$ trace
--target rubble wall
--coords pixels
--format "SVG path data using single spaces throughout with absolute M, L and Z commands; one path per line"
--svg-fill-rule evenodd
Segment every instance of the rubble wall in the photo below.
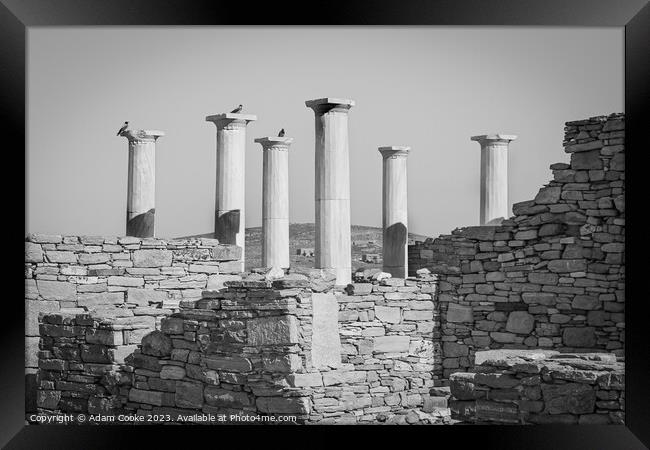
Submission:
M 439 275 L 438 299 L 440 308 L 444 377 L 472 366 L 475 352 L 482 349 L 537 348 L 579 352 L 606 351 L 622 356 L 624 352 L 625 310 L 625 185 L 624 118 L 621 113 L 566 123 L 564 147 L 571 162 L 552 164 L 553 179 L 537 193 L 534 199 L 513 205 L 513 216 L 496 226 L 467 227 L 409 247 L 409 269 L 411 273 L 425 267 Z

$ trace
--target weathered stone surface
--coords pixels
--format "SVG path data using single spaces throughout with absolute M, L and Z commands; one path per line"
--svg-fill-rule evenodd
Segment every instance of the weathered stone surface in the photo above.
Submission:
M 530 314 L 524 311 L 514 311 L 509 314 L 506 326 L 506 330 L 510 332 L 519 334 L 523 334 L 527 335 L 531 333 L 534 328 L 534 317 Z
M 288 315 L 284 316 L 277 316 L 258 318 L 247 321 L 247 341 L 248 345 L 256 346 L 273 345 L 286 345 L 299 342 L 298 324 L 295 316 Z
M 160 379 L 180 380 L 184 378 L 186 374 L 185 368 L 179 366 L 166 364 L 162 366 L 160 373 Z
M 466 356 L 469 354 L 469 350 L 466 345 L 460 344 L 453 342 L 443 342 L 443 353 L 445 357 L 453 357 Z
M 36 282 L 39 294 L 43 299 L 47 300 L 70 301 L 76 300 L 76 287 L 73 283 L 61 281 L 37 280 Z
M 203 385 L 199 383 L 181 381 L 177 381 L 175 389 L 175 405 L 182 408 L 202 408 L 204 400 L 203 395 Z
M 601 308 L 601 303 L 597 296 L 583 295 L 576 295 L 571 303 L 571 307 L 574 309 L 593 310 Z
M 564 328 L 562 336 L 564 345 L 571 347 L 593 347 L 596 343 L 595 331 L 593 327 L 583 327 L 579 328 L 575 327 Z
M 108 285 L 111 286 L 137 287 L 140 287 L 144 285 L 144 279 L 140 277 L 113 276 L 109 276 L 108 279 Z
M 557 203 L 560 197 L 561 191 L 561 187 L 557 186 L 551 186 L 540 189 L 534 200 L 538 204 L 552 204 Z
M 131 388 L 128 397 L 129 401 L 138 403 L 142 403 L 157 406 L 162 406 L 163 402 L 163 392 L 143 390 L 141 389 Z
M 159 290 L 147 289 L 129 288 L 127 291 L 126 303 L 133 303 L 139 306 L 148 306 L 153 303 L 157 304 L 161 304 L 170 298 L 168 292 Z
M 315 373 L 296 374 L 292 374 L 287 376 L 287 380 L 290 386 L 295 387 L 314 387 L 323 386 L 323 375 L 319 372 L 313 372 Z
M 288 414 L 304 414 L 310 411 L 308 398 L 302 397 L 261 397 L 257 399 L 256 404 L 259 411 L 265 413 Z
M 204 359 L 206 366 L 211 369 L 238 372 L 248 372 L 252 370 L 252 363 L 246 358 L 241 357 L 217 356 L 206 356 Z
M 141 338 L 141 349 L 143 354 L 159 357 L 165 357 L 171 355 L 172 347 L 172 341 L 167 335 L 160 331 L 155 330 Z
M 312 350 L 311 354 L 312 364 L 315 368 L 338 367 L 341 365 L 341 343 L 339 331 L 338 313 L 339 309 L 337 299 L 333 294 L 313 293 L 311 298 L 312 302 Z
M 204 395 L 206 403 L 213 406 L 218 406 L 234 408 L 251 405 L 253 404 L 253 400 L 250 395 L 244 392 L 237 392 L 220 388 L 213 386 L 205 386 L 204 391 Z
M 408 336 L 401 336 L 395 335 L 393 336 L 379 336 L 373 338 L 373 347 L 374 351 L 379 353 L 386 352 L 394 353 L 407 352 L 409 351 L 410 337 Z
M 399 307 L 391 307 L 376 305 L 375 308 L 375 317 L 379 320 L 383 322 L 392 323 L 399 323 L 401 320 L 401 311 Z
M 587 264 L 585 260 L 581 259 L 563 259 L 557 260 L 549 261 L 548 265 L 548 269 L 552 272 L 560 273 L 573 272 L 581 272 L 586 270 Z
M 455 303 L 450 303 L 447 310 L 447 321 L 452 323 L 473 322 L 473 311 L 471 307 L 459 305 Z
M 108 330 L 100 329 L 90 328 L 86 331 L 85 338 L 88 343 L 104 345 L 111 346 L 117 346 L 123 344 L 123 335 L 121 331 Z
M 39 263 L 43 261 L 43 253 L 41 245 L 31 242 L 25 242 L 25 262 Z
M 206 289 L 211 290 L 220 290 L 225 288 L 225 283 L 231 281 L 241 281 L 242 279 L 241 275 L 227 274 L 220 274 L 216 275 L 212 275 L 208 276 L 207 286 Z
M 595 392 L 590 386 L 577 383 L 566 383 L 568 384 L 552 385 L 543 384 L 541 387 L 543 397 L 545 404 L 545 413 L 554 414 L 570 413 L 575 414 L 582 414 L 594 412 L 596 396 L 595 398 Z
M 150 249 L 145 250 L 137 250 L 133 252 L 132 257 L 134 267 L 166 267 L 171 266 L 172 260 L 172 251 L 168 250 Z

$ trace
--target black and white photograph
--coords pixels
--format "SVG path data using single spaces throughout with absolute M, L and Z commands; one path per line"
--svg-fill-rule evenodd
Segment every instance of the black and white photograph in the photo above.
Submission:
M 628 423 L 626 312 L 626 154 L 629 99 L 626 26 L 455 24 L 208 25 L 152 25 L 130 22 L 90 26 L 43 24 L 25 27 L 24 278 L 24 422 L 27 429 L 56 426 L 73 435 L 79 427 L 161 425 L 205 426 L 330 425 L 512 426 L 533 429 L 547 425 L 626 427 Z M 649 7 L 641 0 L 633 11 Z

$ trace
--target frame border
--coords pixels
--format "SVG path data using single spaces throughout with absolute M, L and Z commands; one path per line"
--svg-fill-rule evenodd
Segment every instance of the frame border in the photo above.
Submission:
M 484 426 L 422 427 L 410 430 L 435 445 L 448 438 L 455 447 L 471 443 L 485 448 L 526 449 L 641 449 L 650 444 L 650 416 L 646 402 L 650 397 L 650 362 L 644 329 L 647 325 L 648 300 L 643 295 L 643 263 L 636 265 L 633 260 L 650 254 L 648 242 L 632 236 L 642 233 L 642 208 L 629 207 L 642 192 L 643 168 L 643 132 L 648 123 L 650 92 L 650 7 L 647 0 L 630 0 L 615 2 L 608 0 L 454 0 L 403 0 L 398 3 L 387 0 L 328 1 L 316 0 L 310 4 L 294 2 L 269 2 L 252 8 L 247 4 L 217 0 L 29 0 L 0 0 L 0 123 L 5 139 L 12 139 L 4 148 L 24 150 L 5 152 L 5 157 L 16 158 L 16 163 L 4 163 L 15 171 L 22 166 L 25 177 L 22 192 L 16 183 L 6 184 L 5 192 L 22 194 L 5 196 L 7 211 L 23 211 L 22 218 L 9 221 L 14 235 L 25 229 L 26 157 L 26 32 L 28 27 L 42 26 L 157 25 L 395 25 L 605 26 L 625 27 L 625 102 L 626 124 L 627 170 L 628 223 L 626 229 L 626 242 L 635 242 L 626 251 L 626 426 L 564 426 L 556 425 L 521 427 Z M 41 448 L 46 441 L 48 448 L 116 448 L 129 446 L 137 438 L 146 437 L 149 444 L 170 442 L 180 437 L 187 446 L 187 428 L 117 426 L 99 426 L 74 428 L 55 426 L 26 426 L 24 419 L 24 322 L 16 319 L 24 315 L 21 283 L 12 283 L 17 294 L 5 297 L 5 307 L 11 308 L 0 331 L 3 353 L 3 369 L 0 373 L 0 391 L 4 406 L 0 411 L 0 443 L 8 448 Z M 191 439 L 224 442 L 226 437 L 241 438 L 243 433 L 235 427 L 195 427 L 191 431 Z M 308 429 L 312 443 L 314 434 L 328 433 L 328 426 L 282 428 L 283 432 L 289 431 L 293 443 Z M 12 261 L 22 257 L 22 242 L 17 238 L 8 251 Z M 372 435 L 381 438 L 396 427 L 372 427 Z M 367 431 L 368 426 L 338 427 L 336 433 L 347 432 Z M 11 279 L 21 279 L 20 264 L 5 273 Z M 248 426 L 245 434 L 254 437 L 259 428 Z

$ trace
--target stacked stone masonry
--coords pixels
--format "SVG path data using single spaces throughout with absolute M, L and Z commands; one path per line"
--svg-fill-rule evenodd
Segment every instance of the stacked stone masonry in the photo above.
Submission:
M 463 422 L 482 424 L 588 424 L 593 425 L 624 424 L 624 404 L 625 400 L 623 363 L 616 361 L 615 355 L 591 353 L 573 354 L 554 351 L 488 351 L 477 354 L 481 361 L 470 373 L 453 373 L 450 378 L 452 398 L 450 402 L 452 417 Z
M 476 350 L 506 348 L 537 348 L 579 352 L 606 351 L 622 357 L 624 352 L 625 206 L 625 185 L 624 118 L 622 113 L 566 123 L 564 149 L 570 156 L 570 163 L 551 164 L 554 177 L 532 200 L 513 205 L 514 216 L 495 226 L 466 227 L 424 242 L 418 242 L 409 248 L 409 270 L 413 273 L 425 267 L 439 276 L 439 295 L 444 376 L 471 367 Z
M 228 281 L 226 289 L 205 291 L 201 299 L 180 300 L 180 311 L 163 319 L 161 329 L 145 336 L 139 345 L 130 345 L 128 337 L 135 325 L 119 317 L 101 321 L 86 315 L 67 316 L 56 314 L 42 316 L 38 406 L 41 413 L 70 412 L 97 414 L 137 413 L 168 416 L 174 419 L 195 414 L 293 415 L 301 423 L 440 423 L 448 419 L 448 412 L 438 408 L 445 399 L 430 394 L 441 369 L 433 363 L 439 359 L 440 350 L 436 343 L 435 277 L 354 283 L 344 287 L 333 286 L 334 278 L 294 274 L 271 282 L 250 277 L 240 281 Z M 323 366 L 322 355 L 313 355 L 312 344 L 316 345 L 315 331 L 313 301 L 326 302 L 323 295 L 334 299 L 334 336 L 324 336 L 331 341 L 340 340 L 337 358 Z
M 96 318 L 118 318 L 137 327 L 125 337 L 127 344 L 138 344 L 145 334 L 159 327 L 161 318 L 177 311 L 180 299 L 200 298 L 202 290 L 222 287 L 225 280 L 242 279 L 237 273 L 240 268 L 236 262 L 241 256 L 241 248 L 231 245 L 223 245 L 212 239 L 165 240 L 153 238 L 48 235 L 30 234 L 25 242 L 25 299 L 26 359 L 28 410 L 33 408 L 33 379 L 38 363 L 36 358 L 39 338 L 38 315 L 44 313 L 89 314 Z

